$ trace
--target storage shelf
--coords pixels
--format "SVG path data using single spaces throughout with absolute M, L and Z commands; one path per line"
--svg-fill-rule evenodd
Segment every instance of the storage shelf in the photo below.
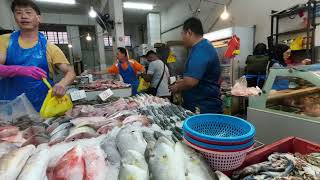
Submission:
M 307 11 L 308 9 L 308 7 L 307 6 L 303 6 L 293 10 L 290 10 L 288 9 L 281 12 L 275 13 L 270 16 L 281 18 L 283 18 L 291 16 L 296 15 L 301 11 Z
M 304 29 L 300 29 L 288 31 L 279 33 L 278 32 L 278 36 L 285 35 L 296 34 L 301 33 L 308 32 L 308 30 L 307 28 L 302 28 Z M 309 29 L 310 32 L 314 30 L 313 29 L 312 27 L 311 29 Z M 275 37 L 277 34 L 273 34 Z

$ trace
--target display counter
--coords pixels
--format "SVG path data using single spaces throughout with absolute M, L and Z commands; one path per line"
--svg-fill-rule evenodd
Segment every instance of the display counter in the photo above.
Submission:
M 287 68 L 271 69 L 267 80 L 263 88 L 263 93 L 259 96 L 249 98 L 249 105 L 247 113 L 248 120 L 256 126 L 257 130 L 257 138 L 266 144 L 268 144 L 285 137 L 292 136 L 301 137 L 315 142 L 320 143 L 320 138 L 319 134 L 320 126 L 320 65 L 313 65 L 311 66 L 303 66 L 292 68 Z

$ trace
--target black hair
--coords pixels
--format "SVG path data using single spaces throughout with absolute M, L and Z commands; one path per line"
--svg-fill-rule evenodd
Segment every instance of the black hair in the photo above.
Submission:
M 151 50 L 147 52 L 146 57 L 150 55 L 157 55 L 157 53 L 155 51 Z
M 126 49 L 122 47 L 118 47 L 118 51 L 120 52 L 127 57 L 127 50 Z
M 11 5 L 11 9 L 13 13 L 15 12 L 15 8 L 18 7 L 30 7 L 39 15 L 41 15 L 41 13 L 40 9 L 33 1 L 29 0 L 14 0 Z
M 290 49 L 291 48 L 287 45 L 283 44 L 279 44 L 275 46 L 273 52 L 274 52 L 273 55 L 273 59 L 279 62 L 281 65 L 286 66 L 285 61 L 283 57 L 283 55 L 286 51 Z
M 254 49 L 253 55 L 267 55 L 267 53 L 268 53 L 266 44 L 262 43 L 260 43 L 256 45 Z
M 183 27 L 183 31 L 187 31 L 189 30 L 198 35 L 203 36 L 204 32 L 203 28 L 202 23 L 199 18 L 194 17 L 192 17 L 188 19 L 184 22 Z

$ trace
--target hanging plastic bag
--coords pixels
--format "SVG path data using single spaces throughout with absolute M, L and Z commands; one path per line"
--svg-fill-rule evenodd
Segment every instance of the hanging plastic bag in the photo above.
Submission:
M 44 118 L 48 118 L 52 117 L 61 116 L 63 115 L 69 110 L 73 107 L 72 101 L 68 95 L 64 95 L 63 97 L 57 97 L 53 95 L 53 90 L 51 86 L 46 79 L 43 79 L 44 83 L 48 86 L 49 90 L 47 95 L 41 108 L 40 113 L 41 117 Z
M 299 36 L 291 43 L 290 48 L 292 50 L 299 50 L 303 49 L 303 37 L 301 36 Z
M 141 76 L 139 79 L 139 85 L 137 90 L 138 92 L 142 92 L 148 89 L 149 89 L 150 85 L 150 83 L 145 81 Z
M 240 54 L 240 38 L 235 35 L 234 34 L 228 44 L 228 47 L 224 55 L 224 57 L 228 59 L 232 58 L 236 57 L 234 56 Z
M 234 86 L 232 87 L 231 94 L 234 96 L 246 96 L 244 97 L 252 96 L 256 96 L 262 93 L 261 89 L 258 87 L 247 87 L 247 81 L 245 76 L 242 76 L 240 79 L 236 80 L 236 82 Z

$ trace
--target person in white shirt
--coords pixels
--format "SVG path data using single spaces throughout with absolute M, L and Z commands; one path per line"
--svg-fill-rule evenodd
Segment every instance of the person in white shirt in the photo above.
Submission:
M 168 68 L 162 60 L 160 60 L 155 52 L 151 50 L 146 55 L 147 60 L 150 62 L 149 65 L 147 73 L 142 75 L 145 81 L 150 82 L 151 82 L 151 87 L 148 91 L 147 93 L 160 97 L 166 98 L 170 98 L 171 94 L 169 91 L 168 85 L 168 81 L 170 77 L 169 70 Z

